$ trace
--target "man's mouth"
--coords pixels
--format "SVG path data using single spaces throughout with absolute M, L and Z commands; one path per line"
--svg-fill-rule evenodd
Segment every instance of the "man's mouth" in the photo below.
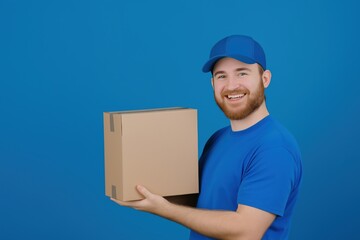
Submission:
M 247 93 L 243 93 L 241 94 L 236 94 L 230 95 L 226 95 L 224 96 L 230 100 L 234 100 L 243 98 L 246 94 Z

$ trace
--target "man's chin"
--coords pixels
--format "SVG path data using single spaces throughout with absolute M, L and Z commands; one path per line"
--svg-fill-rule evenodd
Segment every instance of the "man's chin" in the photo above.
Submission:
M 233 120 L 241 120 L 245 118 L 247 117 L 241 114 L 235 113 L 228 113 L 224 112 L 224 113 L 228 119 Z
M 241 108 L 233 109 L 225 108 L 221 108 L 225 115 L 231 120 L 241 120 L 247 117 L 248 114 L 246 113 L 243 112 L 245 111 Z

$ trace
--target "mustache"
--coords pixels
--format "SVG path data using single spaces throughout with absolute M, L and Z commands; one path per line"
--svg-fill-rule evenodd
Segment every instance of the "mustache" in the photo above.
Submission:
M 223 97 L 229 95 L 245 94 L 249 94 L 249 90 L 247 88 L 243 87 L 240 88 L 239 88 L 232 90 L 225 90 L 221 93 L 221 97 L 222 95 Z

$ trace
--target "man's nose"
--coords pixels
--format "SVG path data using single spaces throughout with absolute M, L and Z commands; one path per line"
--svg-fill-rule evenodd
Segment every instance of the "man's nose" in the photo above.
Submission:
M 234 90 L 239 88 L 241 84 L 240 85 L 240 80 L 235 76 L 231 76 L 230 78 L 229 76 L 228 83 L 228 90 Z

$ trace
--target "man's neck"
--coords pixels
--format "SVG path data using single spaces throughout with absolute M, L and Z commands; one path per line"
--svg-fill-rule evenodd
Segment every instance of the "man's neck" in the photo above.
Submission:
M 260 105 L 260 107 L 259 108 L 255 110 L 255 111 L 245 118 L 240 120 L 230 120 L 232 131 L 239 131 L 244 130 L 254 125 L 258 122 L 264 118 L 269 115 L 269 113 L 266 106 L 265 101 Z

